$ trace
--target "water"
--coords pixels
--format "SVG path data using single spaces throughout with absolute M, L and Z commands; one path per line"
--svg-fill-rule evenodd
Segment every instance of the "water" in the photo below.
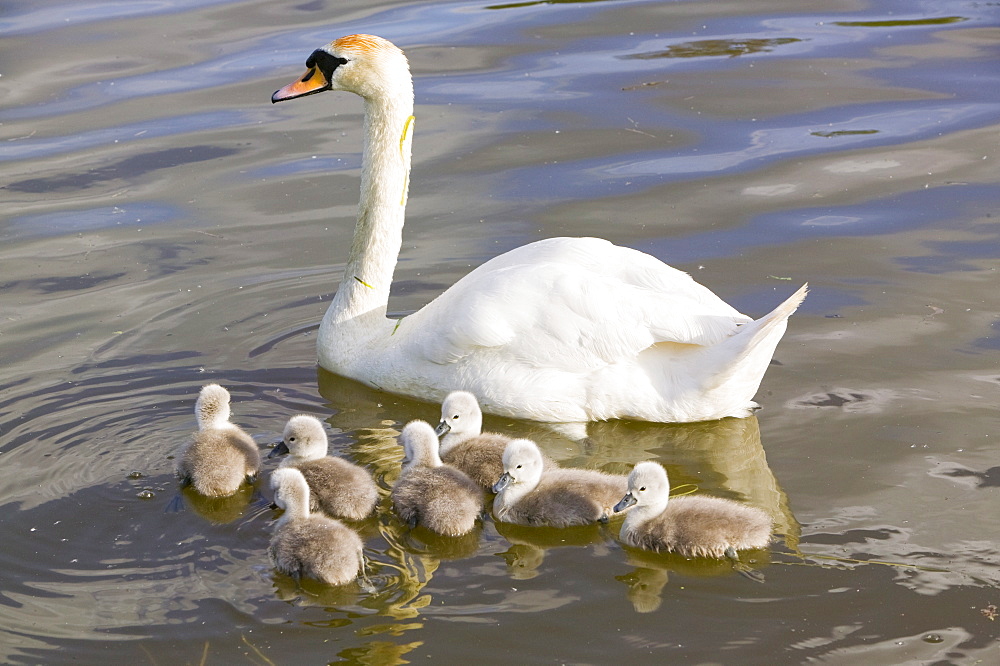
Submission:
M 9 2 L 2 16 L 0 143 L 2 310 L 0 325 L 0 488 L 3 528 L 0 652 L 5 662 L 276 663 L 466 661 L 694 663 L 990 663 L 1000 659 L 1000 624 L 989 616 L 1000 599 L 1000 521 L 996 509 L 1000 234 L 996 225 L 1000 23 L 995 2 L 746 2 L 300 3 L 192 1 L 168 3 Z M 217 380 L 234 393 L 234 418 L 267 447 L 293 412 L 313 413 L 330 423 L 332 450 L 370 467 L 386 493 L 399 469 L 398 429 L 411 418 L 437 419 L 437 407 L 377 393 L 315 369 L 315 332 L 346 257 L 357 198 L 361 102 L 339 93 L 272 107 L 269 94 L 298 74 L 316 46 L 352 31 L 381 34 L 406 49 L 415 74 L 417 121 L 408 220 L 390 310 L 410 313 L 487 258 L 529 241 L 556 235 L 598 235 L 651 253 L 693 275 L 747 314 L 762 315 L 806 280 L 813 290 L 793 319 L 758 396 L 765 409 L 752 419 L 686 425 L 594 424 L 586 446 L 537 424 L 487 418 L 486 427 L 531 436 L 563 464 L 623 472 L 642 459 L 660 460 L 676 483 L 751 502 L 772 513 L 782 533 L 770 550 L 745 557 L 767 580 L 757 584 L 716 563 L 637 555 L 616 545 L 615 526 L 564 531 L 514 529 L 488 521 L 468 540 L 444 540 L 404 530 L 385 513 L 362 525 L 375 591 L 296 584 L 272 571 L 264 554 L 274 514 L 252 491 L 218 502 L 183 493 L 181 511 L 166 510 L 177 492 L 171 458 L 194 427 L 193 406 L 200 385 Z

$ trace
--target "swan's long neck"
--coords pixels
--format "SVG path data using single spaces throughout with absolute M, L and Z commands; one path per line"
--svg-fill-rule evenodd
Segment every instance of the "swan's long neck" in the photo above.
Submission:
M 409 175 L 413 124 L 413 100 L 412 83 L 407 75 L 405 86 L 398 84 L 392 95 L 385 94 L 365 99 L 364 144 L 362 162 L 361 191 L 357 222 L 351 250 L 340 287 L 324 319 L 323 327 L 336 326 L 360 317 L 385 316 L 393 273 L 401 245 Z

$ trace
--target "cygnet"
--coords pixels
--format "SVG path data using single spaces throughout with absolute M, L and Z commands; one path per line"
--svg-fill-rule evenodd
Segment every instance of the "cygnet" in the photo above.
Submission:
M 628 492 L 615 507 L 616 512 L 632 507 L 621 528 L 620 538 L 625 544 L 652 551 L 669 551 L 688 557 L 737 558 L 736 550 L 765 548 L 771 540 L 772 520 L 763 510 L 722 498 L 703 496 L 686 496 L 670 499 L 668 476 L 663 467 L 655 462 L 641 462 L 633 469 L 628 478 Z
M 403 468 L 391 494 L 394 510 L 401 519 L 412 526 L 421 525 L 436 533 L 448 536 L 460 536 L 471 531 L 483 508 L 484 499 L 482 489 L 464 473 L 452 466 L 443 464 L 438 454 L 438 441 L 433 428 L 427 423 L 419 420 L 408 423 L 400 434 L 399 440 L 404 450 Z
M 307 481 L 310 491 L 310 510 L 323 512 L 332 517 L 360 520 L 372 514 L 379 500 L 378 488 L 370 473 L 365 469 L 346 460 L 328 455 L 328 440 L 324 426 L 317 418 L 307 415 L 298 415 L 290 418 L 284 429 L 282 442 L 276 445 L 268 457 L 291 454 L 281 462 L 280 468 L 293 467 L 299 470 Z
M 454 391 L 447 396 L 442 404 L 441 419 L 435 431 L 440 438 L 440 453 L 442 461 L 463 471 L 484 489 L 490 489 L 503 472 L 502 455 L 511 438 L 495 432 L 482 432 L 482 412 L 477 399 L 472 393 L 465 391 Z M 558 463 L 543 455 L 543 469 L 558 468 Z
M 226 389 L 216 384 L 209 384 L 202 388 L 196 403 L 195 412 L 199 428 L 192 440 L 182 451 L 176 465 L 176 473 L 180 477 L 182 485 L 193 485 L 196 491 L 205 496 L 217 497 L 233 495 L 244 482 L 253 483 L 260 469 L 261 459 L 257 444 L 245 431 L 230 422 L 230 394 Z
M 556 527 L 591 524 L 599 521 L 606 522 L 615 503 L 627 488 L 627 477 L 592 470 L 561 468 L 543 471 L 543 458 L 536 444 L 528 439 L 515 439 L 508 444 L 503 455 L 504 472 L 492 488 L 497 494 L 493 507 L 493 514 L 498 521 L 528 525 L 546 525 Z
M 347 583 L 363 573 L 364 560 L 361 539 L 356 532 L 341 522 L 319 514 L 311 514 L 309 508 L 309 488 L 303 475 L 296 468 L 286 467 L 275 470 L 270 478 L 276 504 L 285 511 L 277 523 L 269 545 L 269 556 L 276 569 L 295 578 L 310 577 L 332 585 Z

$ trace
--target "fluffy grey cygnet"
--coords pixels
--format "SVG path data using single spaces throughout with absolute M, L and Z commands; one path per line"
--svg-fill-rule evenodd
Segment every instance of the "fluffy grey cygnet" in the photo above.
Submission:
M 435 431 L 440 438 L 440 454 L 442 461 L 463 471 L 484 489 L 491 489 L 504 470 L 502 459 L 503 453 L 511 438 L 495 432 L 482 432 L 482 411 L 477 399 L 472 393 L 465 391 L 454 391 L 447 396 L 442 404 L 441 419 Z M 558 467 L 557 463 L 543 455 L 544 469 L 552 469 Z
M 272 473 L 271 480 L 275 501 L 285 511 L 277 523 L 268 548 L 269 557 L 276 569 L 295 578 L 310 577 L 332 585 L 348 583 L 364 571 L 363 544 L 358 534 L 340 521 L 309 512 L 309 488 L 303 475 L 295 467 L 278 468 Z
M 452 466 L 443 464 L 438 454 L 438 440 L 432 427 L 424 421 L 412 421 L 405 426 L 398 439 L 404 448 L 403 468 L 391 494 L 394 510 L 401 519 L 412 526 L 421 525 L 436 533 L 448 536 L 459 536 L 471 532 L 483 508 L 484 499 L 482 489 L 464 473 Z
M 294 467 L 299 470 L 307 481 L 310 492 L 310 510 L 323 512 L 331 517 L 360 520 L 372 514 L 379 500 L 378 488 L 370 473 L 365 469 L 346 460 L 328 455 L 328 440 L 324 426 L 317 418 L 307 415 L 298 415 L 290 418 L 284 429 L 282 442 L 275 446 L 268 457 L 286 454 L 291 454 L 281 462 L 280 468 Z
M 689 557 L 736 558 L 736 550 L 765 548 L 770 542 L 772 531 L 772 518 L 763 510 L 722 498 L 703 496 L 688 496 L 669 498 L 670 487 L 667 474 L 662 466 L 654 462 L 644 462 L 637 464 L 628 477 L 628 492 L 615 507 L 616 512 L 632 506 L 621 528 L 620 538 L 625 544 L 652 551 L 669 551 Z
M 503 455 L 504 472 L 492 489 L 497 493 L 492 512 L 498 521 L 526 525 L 545 525 L 555 527 L 590 524 L 608 519 L 615 503 L 627 489 L 627 477 L 608 474 L 593 470 L 561 468 L 544 471 L 542 455 L 535 443 L 526 439 L 516 439 L 509 443 Z
M 256 443 L 245 431 L 230 422 L 230 395 L 226 389 L 216 384 L 208 384 L 201 389 L 195 408 L 199 429 L 194 435 L 192 440 L 181 452 L 175 469 L 183 485 L 191 485 L 202 495 L 216 497 L 233 495 L 244 482 L 253 482 L 260 469 L 261 461 L 260 453 Z

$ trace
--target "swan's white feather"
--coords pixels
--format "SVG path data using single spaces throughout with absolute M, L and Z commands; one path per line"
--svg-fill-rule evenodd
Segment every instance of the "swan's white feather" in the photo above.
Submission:
M 551 366 L 565 371 L 583 373 L 626 360 L 658 342 L 701 345 L 716 344 L 733 333 L 739 324 L 751 321 L 685 274 L 646 254 L 593 238 L 552 238 L 523 246 L 490 260 L 461 280 L 418 313 L 421 326 L 442 331 L 442 335 L 424 339 L 423 358 L 436 363 L 453 363 L 483 349 L 505 346 L 508 355 L 530 365 Z

